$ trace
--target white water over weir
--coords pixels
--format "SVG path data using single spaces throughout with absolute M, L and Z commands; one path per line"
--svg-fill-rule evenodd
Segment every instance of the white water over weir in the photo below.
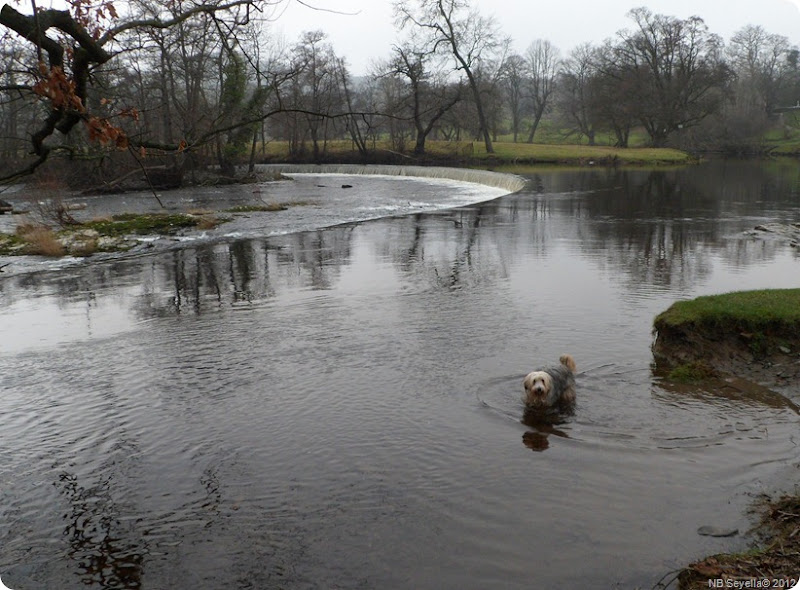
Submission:
M 429 178 L 446 179 L 480 184 L 506 190 L 510 193 L 516 192 L 522 189 L 526 183 L 525 179 L 516 175 L 483 170 L 443 167 L 384 165 L 368 165 L 324 164 L 320 165 L 308 164 L 268 164 L 257 166 L 261 170 L 284 174 L 336 174 L 404 176 L 422 178 Z

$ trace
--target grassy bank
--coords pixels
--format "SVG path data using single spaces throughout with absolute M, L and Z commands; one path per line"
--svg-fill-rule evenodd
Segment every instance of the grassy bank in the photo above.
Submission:
M 781 290 L 760 290 L 699 297 L 693 300 L 676 302 L 666 311 L 657 316 L 654 323 L 657 330 L 684 325 L 718 327 L 731 327 L 735 329 L 748 330 L 769 329 L 776 326 L 789 325 L 796 329 L 800 326 L 800 289 L 785 289 Z
M 773 156 L 791 156 L 795 157 L 800 156 L 800 112 L 795 111 L 781 113 L 782 125 L 776 127 L 765 134 L 763 139 L 766 150 Z
M 358 153 L 351 141 L 338 140 L 326 142 L 320 161 L 332 163 L 369 162 L 384 163 L 430 163 L 482 167 L 515 164 L 618 165 L 654 166 L 692 163 L 693 159 L 688 153 L 669 148 L 618 148 L 606 146 L 573 145 L 561 144 L 530 144 L 498 141 L 494 143 L 495 154 L 487 153 L 483 142 L 473 141 L 448 142 L 444 141 L 427 141 L 425 156 L 415 156 L 409 153 L 399 153 L 392 149 L 389 142 L 380 141 L 370 145 L 370 153 L 365 157 Z M 298 160 L 290 155 L 288 142 L 272 141 L 264 149 L 264 155 L 270 160 L 276 162 Z M 309 152 L 306 158 L 299 159 L 311 161 Z
M 789 397 L 797 397 L 800 380 L 800 289 L 781 289 L 730 293 L 677 302 L 654 319 L 654 327 L 657 334 L 652 350 L 658 364 L 670 370 L 668 378 L 701 380 L 717 378 L 724 375 L 739 377 L 769 386 Z M 689 565 L 679 574 L 679 587 L 683 590 L 707 589 L 713 581 L 752 583 L 766 579 L 774 581 L 768 587 L 792 587 L 786 582 L 800 575 L 800 496 L 795 493 L 761 505 L 760 546 L 744 553 L 715 555 Z
M 688 301 L 677 302 L 655 318 L 653 353 L 658 367 L 677 380 L 698 379 L 728 375 L 746 378 L 769 387 L 791 388 L 794 378 L 800 378 L 800 289 L 783 289 L 740 292 L 701 297 Z

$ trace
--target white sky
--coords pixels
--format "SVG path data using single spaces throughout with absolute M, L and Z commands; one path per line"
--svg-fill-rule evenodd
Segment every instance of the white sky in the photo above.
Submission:
M 564 53 L 583 42 L 600 42 L 633 23 L 625 15 L 632 7 L 647 6 L 652 12 L 683 18 L 696 15 L 704 19 L 710 30 L 728 40 L 733 33 L 748 24 L 760 25 L 768 32 L 787 36 L 793 45 L 800 45 L 800 0 L 550 0 L 471 0 L 484 16 L 495 15 L 502 32 L 512 37 L 516 51 L 522 52 L 534 39 L 548 39 Z M 393 25 L 392 0 L 304 0 L 307 4 L 348 14 L 337 14 L 309 9 L 292 0 L 271 27 L 274 32 L 282 35 L 291 46 L 303 31 L 322 29 L 327 33 L 336 53 L 346 58 L 354 75 L 365 74 L 371 60 L 388 58 L 393 43 L 401 37 Z

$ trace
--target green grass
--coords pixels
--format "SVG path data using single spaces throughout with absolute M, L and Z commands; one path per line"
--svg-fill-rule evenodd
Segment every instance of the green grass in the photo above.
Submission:
M 754 329 L 777 324 L 800 326 L 800 289 L 783 289 L 779 290 L 762 290 L 730 293 L 718 295 L 699 297 L 693 300 L 677 302 L 655 319 L 655 326 L 675 326 L 688 324 L 714 326 L 734 325 L 739 328 Z
M 511 164 L 520 163 L 552 163 L 585 165 L 593 162 L 600 165 L 609 163 L 643 165 L 683 164 L 691 162 L 691 157 L 683 151 L 667 148 L 617 148 L 609 146 L 591 146 L 574 143 L 516 143 L 509 141 L 494 141 L 494 154 L 488 154 L 482 141 L 462 141 L 458 142 L 436 141 L 427 141 L 426 146 L 426 153 L 432 157 L 462 159 L 472 159 L 477 162 L 488 161 Z M 327 142 L 326 153 L 331 157 L 351 156 L 356 153 L 350 141 L 336 140 Z M 274 160 L 284 160 L 289 158 L 288 143 L 274 140 L 266 146 L 265 153 Z M 379 152 L 392 152 L 389 141 L 378 141 L 373 148 Z
M 705 363 L 697 361 L 686 364 L 683 364 L 673 368 L 666 377 L 671 381 L 681 383 L 692 383 L 701 382 L 716 376 L 715 371 Z
M 785 141 L 775 146 L 770 150 L 770 154 L 778 156 L 800 156 L 800 140 L 796 140 L 792 141 Z
M 782 113 L 781 124 L 774 127 L 766 132 L 763 136 L 763 141 L 769 149 L 770 153 L 774 155 L 796 156 L 800 155 L 800 114 L 796 111 Z
M 15 234 L 0 234 L 0 255 L 12 255 L 19 254 L 23 246 L 24 248 L 25 243 L 20 237 Z
M 199 216 L 180 214 L 121 214 L 113 216 L 110 220 L 104 219 L 90 221 L 82 224 L 82 228 L 95 230 L 101 235 L 113 237 L 127 235 L 172 234 L 183 228 L 192 228 L 201 224 L 203 218 Z
M 50 256 L 61 256 L 68 253 L 74 256 L 88 256 L 98 251 L 115 251 L 128 249 L 130 245 L 123 244 L 99 247 L 96 236 L 83 237 L 81 233 L 85 230 L 94 230 L 99 236 L 111 238 L 123 238 L 130 235 L 172 235 L 183 229 L 210 229 L 229 219 L 214 216 L 209 212 L 198 214 L 122 214 L 107 218 L 97 219 L 56 231 L 49 227 L 24 224 L 18 227 L 14 234 L 0 234 L 0 255 L 13 255 L 36 254 Z M 61 242 L 62 238 L 68 238 L 68 252 Z
M 495 152 L 493 157 L 510 162 L 523 160 L 530 161 L 574 163 L 588 163 L 595 162 L 599 164 L 614 161 L 621 163 L 650 164 L 654 165 L 665 164 L 688 163 L 690 158 L 686 153 L 670 148 L 619 148 L 604 146 L 533 144 L 495 142 L 494 147 Z M 474 151 L 476 158 L 487 158 L 493 155 L 485 153 L 485 145 L 476 143 Z

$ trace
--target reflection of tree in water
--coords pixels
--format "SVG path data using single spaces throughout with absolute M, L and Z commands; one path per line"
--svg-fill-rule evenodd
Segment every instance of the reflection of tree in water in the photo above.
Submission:
M 350 261 L 352 233 L 357 225 L 344 225 L 324 230 L 289 235 L 284 237 L 284 241 L 289 242 L 289 247 L 281 249 L 278 258 L 282 268 L 286 269 L 301 280 L 302 286 L 308 286 L 315 290 L 326 290 L 331 288 L 340 274 L 341 268 Z
M 151 317 L 189 313 L 198 314 L 221 306 L 262 301 L 276 295 L 275 283 L 321 290 L 330 289 L 335 283 L 343 266 L 349 262 L 352 225 L 324 230 L 281 236 L 279 246 L 276 240 L 241 240 L 229 243 L 212 244 L 172 251 L 155 259 L 149 267 L 144 267 L 142 271 L 145 294 L 139 300 L 138 310 L 141 315 Z M 170 293 L 165 300 L 165 292 Z
M 463 222 L 456 226 L 466 231 L 462 238 L 462 243 L 451 264 L 449 273 L 441 275 L 435 266 L 433 270 L 439 285 L 451 289 L 456 289 L 462 287 L 462 268 L 469 272 L 472 270 L 472 250 L 476 241 L 482 217 L 482 210 L 479 208 L 471 219 L 465 229 Z
M 629 170 L 607 171 L 604 185 L 596 185 L 592 194 L 581 199 L 582 209 L 577 219 L 584 235 L 581 241 L 584 247 L 594 252 L 602 249 L 610 261 L 638 283 L 666 287 L 695 284 L 712 271 L 712 256 L 719 255 L 740 265 L 774 256 L 776 249 L 749 248 L 746 240 L 730 240 L 730 219 L 768 214 L 763 200 L 764 169 L 736 169 L 721 165 L 716 167 L 705 166 L 678 170 Z M 581 176 L 587 183 L 588 177 Z
M 117 509 L 110 497 L 110 480 L 103 480 L 96 487 L 86 488 L 79 486 L 77 475 L 62 472 L 57 483 L 68 502 L 71 509 L 63 516 L 67 523 L 64 532 L 70 545 L 69 556 L 77 562 L 80 577 L 83 584 L 106 589 L 135 589 L 141 587 L 143 559 L 146 548 L 139 544 L 124 540 L 118 531 L 120 523 Z
M 417 214 L 402 221 L 392 220 L 396 224 L 403 223 L 402 235 L 390 234 L 376 246 L 383 257 L 392 259 L 403 271 L 439 288 L 456 290 L 468 285 L 507 274 L 507 265 L 502 255 L 498 256 L 493 251 L 480 247 L 478 243 L 484 218 L 495 218 L 499 205 L 495 201 L 445 213 Z
M 731 236 L 750 228 L 739 219 L 791 217 L 791 211 L 798 211 L 797 196 L 800 185 L 798 167 L 747 162 L 722 162 L 674 170 L 637 170 L 605 168 L 536 174 L 523 192 L 476 206 L 377 222 L 389 230 L 373 244 L 378 253 L 398 264 L 406 275 L 448 290 L 506 275 L 510 266 L 520 257 L 546 258 L 560 241 L 571 241 L 593 258 L 603 257 L 611 267 L 636 284 L 667 288 L 695 284 L 708 275 L 717 256 L 740 267 L 773 258 L 783 249 L 780 243 Z M 30 273 L 4 278 L 0 290 L 6 304 L 22 294 L 47 286 L 71 305 L 78 294 L 131 285 L 144 289 L 136 298 L 137 312 L 145 318 L 186 313 L 196 314 L 226 305 L 246 304 L 273 298 L 281 288 L 332 289 L 344 267 L 350 263 L 354 224 L 272 238 L 199 245 L 133 261 L 125 260 L 89 267 L 79 273 Z
M 393 234 L 377 246 L 381 252 L 396 261 L 407 273 L 450 289 L 484 278 L 501 275 L 519 256 L 545 258 L 560 240 L 573 242 L 595 260 L 599 253 L 616 269 L 635 284 L 667 288 L 697 284 L 712 272 L 714 259 L 719 256 L 740 266 L 775 257 L 778 245 L 730 237 L 743 227 L 740 220 L 795 206 L 791 204 L 792 187 L 797 187 L 797 176 L 775 175 L 760 165 L 744 167 L 722 163 L 672 170 L 636 170 L 607 168 L 535 175 L 525 191 L 481 206 L 455 210 L 448 213 L 420 214 L 409 220 L 400 236 Z M 779 196 L 770 199 L 766 188 L 777 184 Z

